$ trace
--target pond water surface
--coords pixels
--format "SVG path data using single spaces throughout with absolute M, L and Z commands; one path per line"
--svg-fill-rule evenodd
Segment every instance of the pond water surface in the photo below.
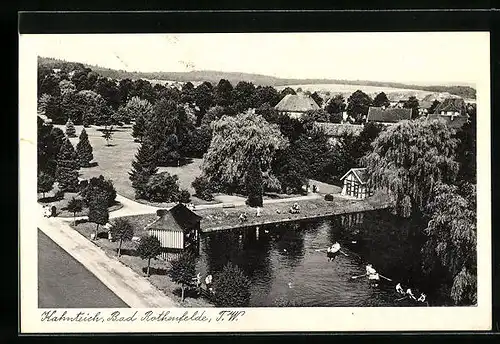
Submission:
M 420 249 L 424 238 L 420 235 L 423 224 L 394 216 L 388 211 L 384 210 L 336 216 L 326 220 L 260 227 L 258 231 L 255 227 L 239 230 L 208 233 L 202 236 L 198 269 L 204 275 L 208 273 L 215 274 L 230 260 L 241 268 L 251 281 L 251 297 L 250 306 L 257 307 L 278 306 L 277 302 L 284 302 L 288 305 L 309 307 L 318 306 L 330 307 L 335 306 L 347 307 L 364 306 L 427 306 L 427 304 L 408 300 L 398 300 L 401 296 L 394 291 L 396 283 L 401 282 L 405 289 L 410 287 L 418 298 L 420 292 L 424 292 L 428 295 L 432 294 L 421 273 Z M 381 275 L 390 278 L 392 282 L 382 279 L 377 287 L 373 285 L 364 277 L 355 279 L 351 277 L 364 274 L 366 263 L 371 263 Z M 346 255 L 340 254 L 332 261 L 328 261 L 324 250 L 336 241 L 342 245 L 342 250 Z

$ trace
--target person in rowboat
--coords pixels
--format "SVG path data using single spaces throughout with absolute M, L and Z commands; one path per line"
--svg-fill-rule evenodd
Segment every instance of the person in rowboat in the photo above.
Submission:
M 340 250 L 340 244 L 337 242 L 335 242 L 332 246 L 327 248 L 327 256 L 329 260 L 330 261 L 331 261 L 335 258 L 335 254 L 339 252 Z
M 416 300 L 416 298 L 412 292 L 412 291 L 409 287 L 406 292 L 406 295 L 410 297 L 414 300 Z
M 420 302 L 425 302 L 426 298 L 426 295 L 423 293 L 421 293 L 420 297 L 416 300 Z
M 399 282 L 396 286 L 396 292 L 397 292 L 401 294 L 405 294 L 404 290 Z

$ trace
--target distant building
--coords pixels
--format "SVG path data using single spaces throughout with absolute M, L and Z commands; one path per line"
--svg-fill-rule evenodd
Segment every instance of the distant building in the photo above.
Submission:
M 374 107 L 370 107 L 368 112 L 367 121 L 368 122 L 378 123 L 388 125 L 394 124 L 400 121 L 407 120 L 411 120 L 411 109 L 399 108 L 390 108 Z
M 434 113 L 427 116 L 427 120 L 434 120 L 438 119 L 444 122 L 449 126 L 455 128 L 459 128 L 463 126 L 468 120 L 467 110 L 465 102 L 462 98 L 448 98 L 438 105 L 434 111 Z
M 368 184 L 368 177 L 366 168 L 352 168 L 343 176 L 342 176 L 340 180 L 343 181 L 343 187 L 341 193 L 341 195 L 353 197 L 360 199 L 364 199 L 372 195 L 373 195 L 373 191 Z
M 157 211 L 158 218 L 152 223 L 145 228 L 150 236 L 156 236 L 160 241 L 162 248 L 162 258 L 167 260 L 174 259 L 187 249 L 193 250 L 196 254 L 199 249 L 199 234 L 201 217 L 196 214 L 184 205 L 180 203 L 168 210 L 162 209 Z
M 363 129 L 363 125 L 359 124 L 335 123 L 315 122 L 315 126 L 323 131 L 328 138 L 330 143 L 334 145 L 338 143 L 338 139 L 342 136 L 346 134 L 350 134 L 354 136 L 358 136 Z
M 287 113 L 291 117 L 295 118 L 299 118 L 308 111 L 313 110 L 319 110 L 321 109 L 315 101 L 311 97 L 304 94 L 298 94 L 294 95 L 288 94 L 275 106 L 276 111 L 283 113 Z

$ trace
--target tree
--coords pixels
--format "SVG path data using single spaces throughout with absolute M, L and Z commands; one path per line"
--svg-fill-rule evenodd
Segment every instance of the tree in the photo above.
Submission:
M 89 167 L 90 163 L 93 159 L 93 149 L 89 141 L 88 136 L 85 130 L 86 129 L 82 129 L 76 149 L 80 167 Z
M 375 107 L 388 107 L 390 104 L 390 102 L 387 96 L 384 92 L 380 92 L 380 93 L 376 95 L 373 101 L 373 104 L 371 104 Z
M 203 174 L 212 185 L 222 187 L 230 192 L 234 192 L 244 185 L 244 175 L 247 171 L 250 161 L 254 158 L 259 158 L 264 171 L 268 169 L 276 151 L 286 147 L 287 141 L 282 135 L 276 124 L 270 124 L 261 116 L 250 111 L 233 117 L 225 116 L 212 124 L 213 136 L 210 147 L 204 157 L 202 168 Z
M 100 192 L 95 194 L 88 204 L 89 206 L 88 221 L 96 224 L 95 233 L 95 239 L 97 239 L 99 227 L 99 225 L 106 225 L 109 219 L 109 214 L 107 202 L 107 197 L 104 192 Z
M 200 110 L 200 116 L 198 116 L 198 121 L 197 125 L 199 125 L 202 117 L 206 112 L 214 103 L 214 90 L 212 84 L 206 81 L 196 87 L 194 93 L 194 100 L 196 104 Z
M 132 135 L 134 138 L 138 139 L 140 143 L 142 143 L 146 128 L 146 121 L 145 117 L 141 115 L 137 117 L 133 126 L 133 130 Z
M 232 95 L 233 91 L 233 87 L 229 81 L 224 79 L 221 79 L 218 84 L 215 91 L 214 100 L 216 105 L 225 106 L 229 106 L 233 104 L 233 100 Z
M 52 176 L 55 176 L 57 165 L 57 156 L 63 143 L 66 139 L 64 132 L 59 128 L 44 124 L 42 119 L 38 118 L 37 121 L 37 156 L 38 170 L 43 171 Z
M 150 102 L 135 96 L 130 99 L 126 104 L 124 110 L 127 117 L 131 120 L 135 120 L 136 122 L 140 119 L 145 122 L 147 122 L 152 112 L 153 108 Z M 134 137 L 139 137 L 143 135 L 143 131 L 141 131 L 138 136 L 133 134 Z
M 73 192 L 77 190 L 78 182 L 78 176 L 79 164 L 78 160 L 77 155 L 74 148 L 69 139 L 66 139 L 63 144 L 57 156 L 57 160 L 56 179 L 59 185 L 59 188 L 63 191 Z
M 285 97 L 285 96 L 289 94 L 294 95 L 296 95 L 296 93 L 294 89 L 290 87 L 286 87 L 280 92 L 281 98 L 281 99 Z
M 317 103 L 319 107 L 321 107 L 323 103 L 323 99 L 315 90 L 315 92 L 311 94 L 311 98 Z
M 106 125 L 102 130 L 104 139 L 106 140 L 106 146 L 109 146 L 109 141 L 112 140 L 113 130 L 113 126 L 111 125 Z
M 178 199 L 179 202 L 184 203 L 188 203 L 190 202 L 190 198 L 191 196 L 188 190 L 184 189 L 182 189 L 179 194 Z
M 54 177 L 47 173 L 43 171 L 42 171 L 38 173 L 37 184 L 37 192 L 43 194 L 43 198 L 45 198 L 45 193 L 51 191 L 53 187 L 53 185 L 55 181 Z
M 121 218 L 117 218 L 111 226 L 110 231 L 112 238 L 119 241 L 118 253 L 118 257 L 122 256 L 121 255 L 121 249 L 123 241 L 128 241 L 132 240 L 134 234 L 134 230 L 132 225 L 127 219 Z
M 108 208 L 115 203 L 115 199 L 117 194 L 115 189 L 111 180 L 107 180 L 101 175 L 98 177 L 94 177 L 90 179 L 87 185 L 84 189 L 79 192 L 81 196 L 88 206 L 91 202 L 94 197 L 99 194 L 103 194 L 106 198 L 106 202 Z
M 214 277 L 213 288 L 215 293 L 213 299 L 216 307 L 244 307 L 248 306 L 250 299 L 250 282 L 248 278 L 238 266 L 230 262 L 224 266 L 223 270 Z
M 477 163 L 477 149 L 476 147 L 477 143 L 476 118 L 475 107 L 471 107 L 468 112 L 469 118 L 467 122 L 457 132 L 455 136 L 460 142 L 457 148 L 457 156 L 456 160 L 460 163 L 459 175 L 459 179 L 471 183 L 476 183 Z
M 194 101 L 195 97 L 195 91 L 194 86 L 191 82 L 188 82 L 184 83 L 181 90 L 181 94 L 180 99 L 181 103 L 191 103 Z
M 236 112 L 242 112 L 247 110 L 250 108 L 254 108 L 254 103 L 253 103 L 255 91 L 255 87 L 253 83 L 244 81 L 240 81 L 236 86 L 233 91 L 233 97 L 234 107 Z
M 254 157 L 250 163 L 248 171 L 247 171 L 245 180 L 246 182 L 246 187 L 247 197 L 246 204 L 252 207 L 263 207 L 263 181 L 261 168 L 260 163 L 260 158 Z
M 309 110 L 304 114 L 303 119 L 304 120 L 308 121 L 323 122 L 329 122 L 329 118 L 328 114 L 325 110 L 321 109 L 317 109 L 319 110 Z
M 403 105 L 404 108 L 407 108 L 412 110 L 411 118 L 414 119 L 416 119 L 419 115 L 419 103 L 416 97 L 414 96 L 410 96 L 409 98 Z
M 178 179 L 177 175 L 171 175 L 167 172 L 163 172 L 151 176 L 148 181 L 146 185 L 146 196 L 148 200 L 156 202 L 172 202 L 177 200 L 179 196 L 179 190 Z
M 434 113 L 435 110 L 440 103 L 437 99 L 435 100 L 434 100 L 429 109 L 428 112 L 430 114 Z
M 345 111 L 346 107 L 343 96 L 339 94 L 330 99 L 325 107 L 325 111 L 330 114 L 330 122 L 339 123 L 341 122 L 342 118 L 341 114 Z M 332 116 L 336 116 L 334 117 L 332 119 Z M 337 115 L 340 114 L 340 116 Z
M 458 305 L 473 305 L 477 303 L 477 248 L 476 189 L 475 185 L 469 184 L 465 187 L 460 187 L 438 183 L 435 187 L 432 198 L 427 207 L 430 218 L 425 232 L 427 240 L 422 249 L 424 271 L 445 284 L 451 298 Z
M 179 258 L 175 260 L 170 263 L 171 266 L 168 272 L 168 276 L 172 279 L 173 282 L 181 285 L 181 300 L 184 301 L 184 294 L 186 286 L 190 286 L 193 284 L 193 280 L 196 276 L 196 262 L 195 255 L 189 251 L 185 251 Z
M 254 100 L 253 102 L 255 107 L 258 108 L 262 106 L 267 103 L 270 107 L 274 107 L 281 100 L 281 96 L 275 88 L 271 86 L 257 86 L 254 93 Z
M 388 128 L 380 133 L 373 143 L 373 151 L 363 157 L 362 162 L 368 169 L 368 174 L 373 187 L 387 189 L 395 198 L 395 210 L 401 215 L 407 217 L 415 213 L 421 213 L 428 202 L 434 186 L 440 181 L 451 185 L 456 178 L 459 166 L 455 159 L 455 152 L 457 145 L 457 140 L 452 137 L 453 130 L 441 122 L 417 120 L 400 122 Z
M 192 186 L 195 190 L 195 195 L 199 198 L 207 201 L 211 201 L 214 199 L 213 194 L 214 191 L 212 186 L 209 182 L 207 178 L 202 176 L 197 176 L 192 183 Z
M 353 157 L 356 165 L 360 165 L 360 158 L 372 150 L 372 146 L 371 145 L 383 129 L 384 127 L 383 125 L 371 122 L 369 122 L 364 125 L 362 130 L 359 135 L 360 136 L 355 137 L 355 140 L 352 151 L 349 153 L 353 153 Z
M 161 244 L 157 237 L 153 236 L 143 236 L 140 241 L 140 243 L 137 249 L 137 253 L 138 253 L 141 259 L 148 259 L 147 268 L 147 276 L 150 277 L 150 263 L 151 259 L 156 259 L 159 254 L 160 256 L 161 250 Z
M 348 99 L 348 103 L 346 111 L 348 115 L 353 117 L 358 123 L 362 122 L 366 117 L 368 113 L 369 108 L 372 104 L 371 98 L 366 94 L 360 90 L 356 90 Z
M 74 215 L 74 226 L 76 223 L 76 213 L 81 212 L 83 208 L 83 202 L 81 199 L 77 199 L 73 197 L 68 203 L 67 208 L 68 211 L 73 213 Z
M 146 187 L 150 177 L 155 174 L 158 170 L 156 164 L 155 153 L 153 148 L 151 144 L 146 141 L 141 144 L 135 157 L 135 159 L 132 163 L 132 170 L 129 174 L 129 178 L 132 183 L 132 186 L 135 190 L 135 198 L 138 199 L 146 197 Z

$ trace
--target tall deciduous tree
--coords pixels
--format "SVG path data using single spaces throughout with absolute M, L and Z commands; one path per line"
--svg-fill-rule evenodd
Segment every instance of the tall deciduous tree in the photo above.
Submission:
M 98 237 L 99 225 L 106 225 L 109 219 L 109 213 L 107 201 L 107 196 L 103 191 L 94 195 L 94 197 L 90 200 L 89 205 L 89 209 L 88 218 L 89 222 L 92 222 L 96 224 L 95 233 L 95 240 Z
M 360 90 L 356 90 L 348 99 L 348 103 L 346 111 L 348 115 L 352 116 L 357 122 L 362 122 L 363 120 L 367 116 L 369 108 L 372 104 L 371 98 L 366 94 Z
M 185 288 L 193 284 L 193 280 L 196 276 L 196 261 L 195 256 L 192 252 L 187 251 L 178 258 L 170 263 L 170 270 L 168 270 L 168 275 L 172 280 L 173 282 L 181 285 L 181 300 L 184 302 Z
M 241 112 L 246 111 L 251 108 L 254 108 L 254 101 L 255 87 L 253 83 L 244 81 L 240 81 L 235 87 L 233 91 L 234 107 L 236 112 Z
M 143 236 L 140 241 L 140 243 L 137 249 L 137 252 L 142 259 L 147 259 L 148 263 L 147 264 L 147 276 L 150 277 L 150 265 L 151 259 L 156 259 L 161 253 L 161 244 L 157 237 L 153 236 Z
M 172 202 L 178 200 L 179 194 L 178 175 L 171 175 L 167 172 L 163 172 L 151 176 L 148 181 L 146 185 L 146 199 L 156 202 Z
M 388 107 L 390 104 L 390 102 L 387 96 L 384 92 L 379 92 L 375 97 L 372 105 L 375 107 Z
M 268 170 L 276 151 L 286 147 L 287 141 L 282 135 L 277 125 L 269 123 L 261 116 L 250 111 L 233 117 L 225 116 L 212 124 L 213 136 L 209 149 L 204 158 L 202 166 L 203 173 L 213 185 L 217 185 L 233 192 L 245 183 L 243 178 L 248 168 L 250 161 L 255 158 L 260 159 L 263 171 Z
M 418 99 L 414 96 L 410 96 L 408 100 L 406 101 L 405 102 L 403 106 L 405 108 L 411 109 L 412 111 L 411 117 L 412 119 L 416 119 L 419 115 L 419 104 Z
M 225 265 L 222 271 L 214 276 L 213 289 L 215 293 L 213 298 L 214 302 L 217 307 L 245 307 L 249 305 L 250 297 L 250 282 L 248 278 L 238 266 L 230 262 Z
M 79 141 L 76 147 L 76 151 L 78 156 L 80 167 L 88 167 L 93 159 L 93 149 L 89 141 L 88 136 L 85 129 L 82 129 L 79 139 Z
M 257 109 L 267 103 L 270 107 L 274 107 L 281 100 L 281 96 L 275 88 L 271 86 L 259 86 L 255 89 L 254 98 L 254 105 Z
M 382 131 L 373 144 L 373 151 L 364 157 L 362 161 L 368 169 L 371 182 L 375 188 L 382 188 L 390 191 L 395 198 L 397 212 L 404 216 L 409 216 L 413 213 L 423 211 L 430 198 L 434 186 L 439 182 L 452 184 L 457 175 L 459 166 L 455 159 L 455 152 L 457 145 L 457 140 L 453 138 L 453 131 L 443 123 L 436 121 L 430 122 L 418 120 L 400 122 Z
M 132 170 L 129 174 L 129 179 L 131 180 L 133 188 L 135 189 L 135 198 L 137 199 L 146 197 L 146 187 L 150 177 L 158 171 L 156 163 L 155 152 L 152 145 L 147 141 L 146 141 L 141 144 L 135 157 L 135 159 L 132 163 Z
M 127 219 L 121 218 L 117 218 L 113 223 L 110 229 L 111 237 L 119 241 L 118 252 L 117 251 L 119 258 L 121 255 L 121 249 L 123 241 L 128 241 L 132 240 L 134 234 L 134 230 L 132 225 Z
M 218 84 L 215 91 L 215 103 L 216 105 L 225 106 L 229 106 L 233 104 L 233 87 L 229 81 L 225 79 L 221 79 Z
M 475 185 L 470 184 L 460 187 L 443 184 L 437 184 L 433 193 L 433 197 L 429 203 L 427 208 L 430 218 L 425 232 L 427 240 L 422 249 L 424 271 L 428 273 L 434 272 L 434 276 L 445 284 L 451 298 L 457 305 L 473 305 L 477 303 L 477 245 L 476 190 Z
M 63 144 L 57 156 L 57 160 L 56 179 L 59 185 L 59 187 L 62 191 L 66 191 L 73 192 L 77 190 L 78 182 L 78 176 L 79 164 L 78 160 L 77 155 L 74 148 L 69 139 L 66 139 Z

